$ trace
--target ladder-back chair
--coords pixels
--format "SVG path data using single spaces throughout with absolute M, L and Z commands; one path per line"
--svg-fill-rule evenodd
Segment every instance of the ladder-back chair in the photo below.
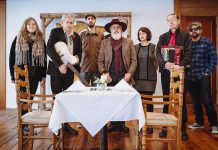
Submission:
M 177 150 L 182 148 L 181 147 L 181 131 L 182 109 L 183 104 L 184 82 L 184 67 L 182 67 L 178 70 L 174 72 L 173 66 L 170 70 L 170 90 L 169 95 L 156 96 L 156 95 L 150 96 L 152 95 L 145 95 L 141 94 L 141 97 L 145 115 L 146 122 L 139 134 L 138 142 L 141 149 L 146 149 L 147 140 L 148 141 L 155 141 L 168 142 L 168 148 L 173 148 L 170 146 L 172 146 L 171 142 L 176 141 L 176 146 Z M 154 112 L 147 112 L 146 105 L 149 105 L 147 104 L 169 105 L 169 112 L 168 114 L 164 113 Z M 158 129 L 163 129 L 167 127 L 167 137 L 165 138 L 161 138 L 157 137 L 153 134 L 152 137 L 147 135 L 147 130 L 148 126 L 149 128 Z M 168 101 L 161 102 L 155 101 L 150 101 L 145 99 L 147 98 L 167 98 L 170 100 Z
M 24 149 L 24 145 L 28 142 L 28 149 L 32 149 L 33 145 L 33 139 L 50 139 L 51 143 L 52 149 L 56 149 L 61 143 L 62 145 L 62 133 L 58 137 L 51 133 L 48 135 L 38 134 L 34 134 L 35 129 L 38 128 L 43 128 L 48 127 L 49 122 L 54 101 L 53 99 L 55 95 L 49 95 L 31 94 L 30 91 L 30 87 L 28 73 L 28 68 L 25 64 L 24 70 L 23 70 L 15 64 L 15 73 L 16 95 L 17 108 L 18 120 L 18 126 L 17 124 L 18 132 L 18 148 L 19 150 L 23 150 Z M 42 104 L 46 105 L 47 108 L 45 110 L 35 109 L 32 108 L 33 104 L 38 104 L 38 105 Z M 24 135 L 23 130 L 23 126 L 28 126 L 30 131 L 29 134 Z M 26 114 L 22 115 L 22 110 L 27 110 Z M 40 99 L 35 99 L 38 97 Z M 58 138 L 58 140 L 55 139 Z

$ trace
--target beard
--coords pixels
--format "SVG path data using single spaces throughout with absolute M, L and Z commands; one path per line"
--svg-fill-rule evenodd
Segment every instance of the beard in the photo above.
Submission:
M 122 36 L 122 33 L 111 33 L 111 37 L 115 40 L 119 40 Z
M 199 37 L 201 35 L 195 32 L 193 32 L 191 36 L 193 39 L 194 37 L 194 39 Z
M 91 22 L 88 24 L 89 29 L 90 28 L 93 28 L 95 24 Z

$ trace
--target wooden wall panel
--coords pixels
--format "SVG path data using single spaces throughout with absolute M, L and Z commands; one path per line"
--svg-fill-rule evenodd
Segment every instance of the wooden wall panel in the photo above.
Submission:
M 0 40 L 0 52 L 1 56 L 0 63 L 0 109 L 6 109 L 6 0 L 1 0 L 0 3 Z
M 217 8 L 218 6 L 217 0 L 181 0 L 181 8 L 184 8 L 182 9 L 187 8 Z
M 180 15 L 183 16 L 218 16 L 218 1 L 216 0 L 174 0 L 174 6 L 178 8 L 177 9 L 181 10 L 180 11 Z

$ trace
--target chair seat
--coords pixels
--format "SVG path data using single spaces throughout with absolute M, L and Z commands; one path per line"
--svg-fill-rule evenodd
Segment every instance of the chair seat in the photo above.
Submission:
M 39 110 L 41 111 L 35 111 L 29 112 L 22 116 L 22 122 L 25 123 L 40 124 L 48 124 L 50 120 L 51 115 L 51 111 Z
M 151 112 L 147 112 L 146 120 L 146 124 L 149 125 L 161 125 L 163 124 L 168 125 L 172 124 L 170 125 L 177 125 L 178 119 L 174 116 L 170 114 L 162 113 Z

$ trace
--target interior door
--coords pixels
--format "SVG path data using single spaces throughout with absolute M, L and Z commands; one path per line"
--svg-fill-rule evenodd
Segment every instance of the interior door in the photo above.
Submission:
M 196 17 L 188 16 L 181 16 L 181 28 L 185 31 L 187 31 L 187 27 L 191 22 L 196 21 L 201 22 L 202 26 L 202 36 L 206 37 L 212 40 L 212 41 L 216 46 L 216 17 L 210 16 L 194 16 Z M 211 91 L 213 102 L 216 103 L 216 71 L 214 71 L 212 76 L 211 83 Z M 191 97 L 190 96 L 188 92 L 187 97 L 187 103 L 192 103 Z

